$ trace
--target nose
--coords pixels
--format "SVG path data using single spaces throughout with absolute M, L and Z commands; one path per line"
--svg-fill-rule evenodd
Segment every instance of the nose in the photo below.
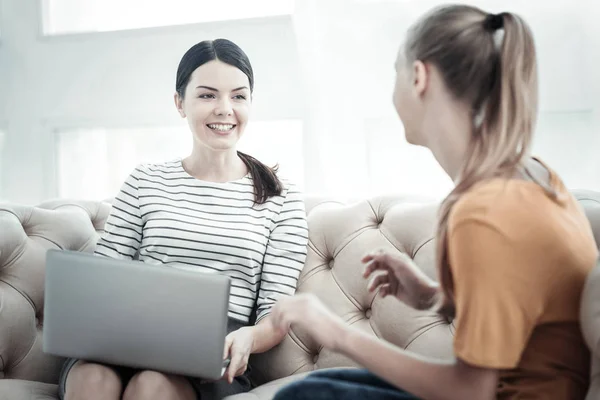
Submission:
M 216 105 L 215 110 L 214 108 L 214 113 L 219 116 L 228 116 L 232 115 L 233 112 L 231 103 L 229 99 L 227 98 L 221 98 Z

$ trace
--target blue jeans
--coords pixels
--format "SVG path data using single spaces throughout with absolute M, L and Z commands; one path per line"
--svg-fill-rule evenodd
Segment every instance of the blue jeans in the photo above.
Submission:
M 418 398 L 404 391 L 393 386 L 366 370 L 346 369 L 321 370 L 311 374 L 304 379 L 293 383 L 281 389 L 276 395 L 274 400 L 373 400 L 419 400 Z

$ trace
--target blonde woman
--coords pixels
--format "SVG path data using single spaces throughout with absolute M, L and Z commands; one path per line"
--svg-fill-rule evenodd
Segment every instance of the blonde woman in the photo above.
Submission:
M 374 399 L 584 399 L 588 383 L 589 354 L 580 334 L 578 315 L 580 296 L 585 277 L 595 264 L 598 254 L 589 222 L 554 170 L 530 155 L 538 103 L 536 55 L 531 31 L 523 19 L 513 13 L 489 14 L 475 7 L 457 5 L 434 9 L 411 28 L 397 59 L 394 104 L 405 129 L 406 140 L 429 149 L 456 185 L 442 205 L 437 233 L 439 284 L 424 276 L 412 260 L 377 251 L 364 256 L 365 277 L 370 279 L 369 290 L 392 296 L 418 309 L 436 308 L 439 312 L 455 320 L 454 361 L 431 360 L 398 348 L 348 326 L 312 296 L 299 296 L 281 300 L 273 311 L 272 322 L 284 332 L 294 325 L 310 333 L 317 341 L 354 359 L 369 370 L 320 371 L 281 390 L 275 400 Z

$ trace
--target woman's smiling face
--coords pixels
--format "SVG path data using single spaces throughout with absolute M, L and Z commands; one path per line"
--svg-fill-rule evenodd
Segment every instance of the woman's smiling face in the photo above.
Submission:
M 238 68 L 218 60 L 213 60 L 202 65 L 193 72 L 185 90 L 185 95 L 183 99 L 176 93 L 176 104 L 181 116 L 187 119 L 189 127 L 193 134 L 194 142 L 215 150 L 228 150 L 235 147 L 246 127 L 251 107 L 251 94 L 248 76 Z

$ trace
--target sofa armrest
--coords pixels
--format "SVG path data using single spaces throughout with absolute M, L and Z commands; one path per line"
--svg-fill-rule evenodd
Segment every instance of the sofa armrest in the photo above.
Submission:
M 581 321 L 582 332 L 586 342 L 592 353 L 593 357 L 600 357 L 600 259 L 598 264 L 590 273 L 587 278 L 585 283 L 581 301 L 580 319 Z
M 5 400 L 58 400 L 58 394 L 57 385 L 24 380 L 10 379 L 2 379 L 0 382 L 0 399 Z

